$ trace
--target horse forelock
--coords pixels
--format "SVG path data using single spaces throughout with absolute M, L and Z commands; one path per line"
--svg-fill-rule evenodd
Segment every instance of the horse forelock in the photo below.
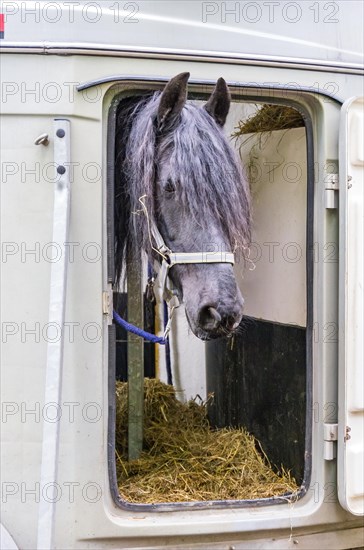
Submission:
M 208 225 L 214 219 L 220 224 L 222 229 L 227 236 L 232 247 L 239 245 L 246 246 L 250 237 L 250 203 L 248 185 L 244 178 L 240 161 L 238 160 L 223 131 L 215 122 L 206 110 L 188 102 L 182 112 L 181 121 L 173 133 L 173 146 L 170 161 L 170 165 L 177 183 L 177 191 L 180 195 L 180 203 L 199 221 Z

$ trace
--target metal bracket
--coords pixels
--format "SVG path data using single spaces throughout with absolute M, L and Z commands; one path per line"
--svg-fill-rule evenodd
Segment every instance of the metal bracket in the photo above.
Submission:
M 113 306 L 112 308 L 113 302 L 113 293 L 111 288 L 102 292 L 102 300 L 103 314 L 108 316 L 108 325 L 112 325 L 113 311 Z
M 66 246 L 68 241 L 71 202 L 70 193 L 71 183 L 69 170 L 71 145 L 70 140 L 70 122 L 65 119 L 55 119 L 53 140 L 54 144 L 55 182 L 54 186 L 53 235 L 52 241 L 56 244 L 62 252 L 60 260 L 52 264 L 51 270 L 49 306 L 49 323 L 62 328 L 60 339 L 48 341 L 47 348 L 47 360 L 45 376 L 45 394 L 44 403 L 61 404 L 64 337 L 64 324 L 66 303 L 67 275 L 68 259 Z M 44 420 L 43 425 L 42 453 L 40 479 L 41 488 L 47 485 L 55 487 L 57 483 L 59 455 L 60 422 L 48 422 Z M 40 500 L 38 515 L 38 530 L 37 549 L 54 548 L 54 540 L 56 509 L 57 499 L 53 498 Z
M 324 423 L 324 460 L 333 460 L 336 456 L 336 447 L 334 442 L 338 440 L 338 424 L 332 424 Z
M 339 182 L 339 178 L 338 174 L 327 174 L 325 178 L 325 207 L 328 209 L 338 209 L 338 200 Z
M 339 175 L 335 173 L 336 174 L 327 174 L 326 178 L 325 179 L 325 189 L 336 190 L 338 191 L 339 189 Z

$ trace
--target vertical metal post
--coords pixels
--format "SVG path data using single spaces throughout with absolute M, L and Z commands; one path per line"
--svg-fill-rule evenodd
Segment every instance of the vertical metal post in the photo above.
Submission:
M 45 391 L 45 402 L 60 406 L 61 401 L 64 336 L 64 320 L 66 300 L 67 265 L 68 265 L 67 248 L 69 224 L 70 202 L 70 179 L 69 175 L 70 157 L 70 124 L 69 120 L 55 119 L 54 124 L 54 159 L 56 170 L 56 179 L 54 192 L 53 235 L 52 241 L 62 252 L 60 260 L 51 264 L 50 296 L 49 301 L 49 322 L 61 328 L 61 337 L 55 341 L 48 341 L 47 352 Z M 41 490 L 45 487 L 53 488 L 53 495 L 47 494 L 48 498 L 41 498 L 39 503 L 37 549 L 52 549 L 54 545 L 54 533 L 57 496 L 58 454 L 59 446 L 60 419 L 54 422 L 44 421 L 43 426 L 42 456 L 40 482 Z
M 129 332 L 128 335 L 128 433 L 128 454 L 129 460 L 138 459 L 142 450 L 143 434 L 143 414 L 144 392 L 144 340 L 138 336 Z M 137 326 L 143 328 L 144 324 L 142 282 L 142 262 L 140 256 L 135 262 L 128 262 L 127 273 L 128 321 Z

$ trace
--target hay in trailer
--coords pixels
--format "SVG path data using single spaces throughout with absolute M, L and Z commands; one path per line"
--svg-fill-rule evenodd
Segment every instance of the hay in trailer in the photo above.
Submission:
M 128 462 L 127 453 L 127 403 L 128 385 L 124 382 L 116 382 L 116 464 L 118 484 L 121 497 L 127 501 L 135 503 L 179 502 L 194 501 L 244 499 L 254 499 L 291 494 L 297 491 L 298 487 L 288 471 L 274 472 L 256 439 L 243 429 L 225 429 L 214 430 L 210 427 L 207 417 L 207 403 L 198 404 L 193 400 L 184 404 L 177 399 L 174 388 L 154 379 L 145 379 L 144 404 L 144 428 L 143 451 L 139 459 Z
M 301 127 L 304 127 L 304 120 L 302 116 L 297 110 L 287 106 L 270 104 L 265 104 L 255 113 L 247 119 L 243 121 L 240 121 L 233 134 L 232 135 L 233 138 L 238 138 L 244 135 L 249 134 L 268 132 L 279 130 L 284 130 Z

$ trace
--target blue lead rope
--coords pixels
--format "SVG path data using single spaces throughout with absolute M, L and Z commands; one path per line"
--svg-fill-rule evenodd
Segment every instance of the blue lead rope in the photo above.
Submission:
M 114 309 L 113 314 L 114 320 L 127 331 L 137 335 L 143 338 L 148 341 L 162 345 L 166 345 L 166 339 L 163 337 L 159 337 L 143 330 L 135 326 L 121 318 Z

